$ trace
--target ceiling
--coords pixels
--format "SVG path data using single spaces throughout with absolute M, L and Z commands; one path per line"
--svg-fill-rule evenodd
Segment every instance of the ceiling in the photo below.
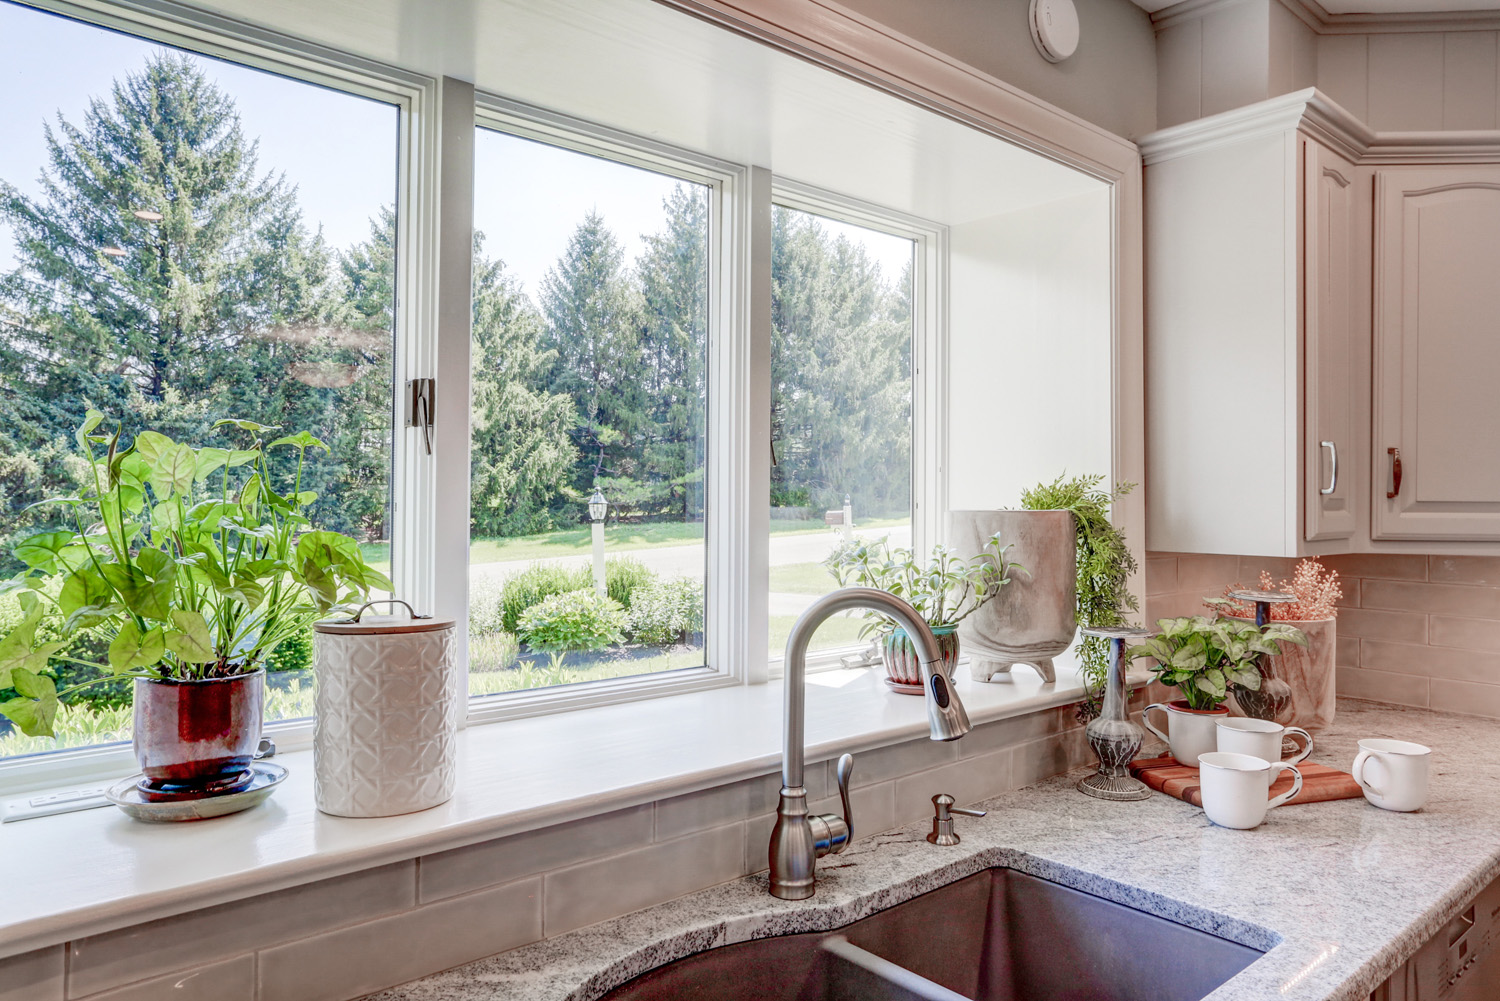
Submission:
M 956 224 L 1096 191 L 1103 183 L 1067 167 L 787 54 L 646 0 L 321 0 L 197 0 L 197 4 L 295 35 L 417 71 L 472 80 L 481 90 L 744 164 L 764 165 L 783 177 L 832 190 L 938 222 Z
M 1500 0 L 1317 0 L 1317 4 L 1330 14 L 1405 14 L 1410 13 L 1429 14 L 1456 11 L 1491 11 L 1500 7 Z M 1154 13 L 1176 4 L 1181 0 L 1132 0 L 1136 5 L 1148 12 Z

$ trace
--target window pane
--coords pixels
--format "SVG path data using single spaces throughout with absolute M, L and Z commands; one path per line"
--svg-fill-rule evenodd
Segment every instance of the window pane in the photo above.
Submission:
M 122 446 L 148 428 L 193 445 L 243 446 L 244 434 L 212 427 L 218 418 L 233 417 L 313 433 L 330 452 L 308 451 L 300 488 L 319 494 L 308 512 L 315 526 L 352 534 L 383 569 L 389 569 L 394 227 L 397 108 L 0 1 L 0 62 L 14 83 L 0 113 L 0 367 L 0 577 L 23 569 L 12 550 L 17 540 L 62 524 L 60 507 L 27 508 L 39 499 L 92 489 L 72 435 L 88 404 L 123 424 Z M 21 737 L 0 719 L 0 757 L 130 737 L 130 683 L 110 680 L 68 695 L 57 740 Z M 309 634 L 283 643 L 269 659 L 268 719 L 305 717 L 313 710 Z M 294 449 L 270 452 L 273 488 L 288 493 L 297 477 Z M 67 654 L 93 663 L 105 659 L 108 636 L 84 635 Z M 98 670 L 54 658 L 59 688 L 100 675 Z M 0 596 L 0 635 L 20 621 L 14 594 Z
M 912 276 L 914 241 L 776 205 L 773 212 L 772 438 L 769 633 L 769 656 L 778 662 L 795 619 L 815 598 L 838 588 L 823 561 L 845 537 L 889 538 L 893 545 L 911 545 L 912 411 Z M 861 637 L 863 619 L 856 614 L 829 619 L 815 634 L 809 651 L 853 654 L 872 641 Z
M 471 449 L 470 692 L 483 695 L 700 666 L 704 663 L 704 480 L 710 187 L 488 129 L 477 132 Z

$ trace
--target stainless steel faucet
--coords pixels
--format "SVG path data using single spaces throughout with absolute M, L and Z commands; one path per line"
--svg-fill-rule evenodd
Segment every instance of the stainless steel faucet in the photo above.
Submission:
M 788 636 L 784 664 L 785 701 L 783 779 L 778 816 L 769 844 L 770 892 L 781 899 L 807 899 L 815 893 L 815 858 L 844 851 L 852 837 L 852 820 L 848 789 L 854 759 L 846 754 L 838 762 L 837 775 L 844 815 L 809 815 L 804 777 L 805 683 L 807 646 L 816 628 L 832 614 L 853 609 L 875 609 L 901 625 L 917 650 L 932 740 L 955 740 L 972 728 L 962 703 L 941 669 L 941 652 L 928 624 L 907 602 L 885 591 L 851 586 L 822 597 L 801 614 Z

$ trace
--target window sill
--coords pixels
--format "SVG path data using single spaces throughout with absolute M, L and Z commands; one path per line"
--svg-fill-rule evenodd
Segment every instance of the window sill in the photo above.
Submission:
M 450 802 L 425 812 L 389 818 L 358 820 L 320 815 L 314 805 L 312 752 L 300 751 L 277 756 L 291 774 L 266 804 L 241 814 L 202 823 L 160 826 L 138 823 L 109 808 L 12 823 L 0 828 L 0 850 L 10 859 L 71 859 L 25 890 L 10 894 L 0 921 L 0 957 L 200 908 L 774 772 L 781 763 L 782 683 L 709 690 L 465 729 L 459 736 L 458 792 Z M 922 699 L 890 694 L 878 669 L 827 671 L 808 678 L 807 759 L 816 761 L 924 736 L 928 728 Z M 1046 685 L 1027 667 L 998 683 L 974 684 L 960 666 L 957 687 L 975 725 L 1077 702 L 1083 690 L 1071 656 L 1058 659 L 1058 683 Z

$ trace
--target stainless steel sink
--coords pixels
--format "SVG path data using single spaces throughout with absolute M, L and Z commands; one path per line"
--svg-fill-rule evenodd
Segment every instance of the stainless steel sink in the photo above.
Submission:
M 740 943 L 689 956 L 645 974 L 605 995 L 606 1001 L 669 1001 L 710 998 L 728 1001 L 932 1001 L 966 998 L 976 1001 L 1198 1001 L 1260 956 L 1259 951 L 1095 896 L 1005 868 L 986 870 L 829 933 L 799 934 Z

